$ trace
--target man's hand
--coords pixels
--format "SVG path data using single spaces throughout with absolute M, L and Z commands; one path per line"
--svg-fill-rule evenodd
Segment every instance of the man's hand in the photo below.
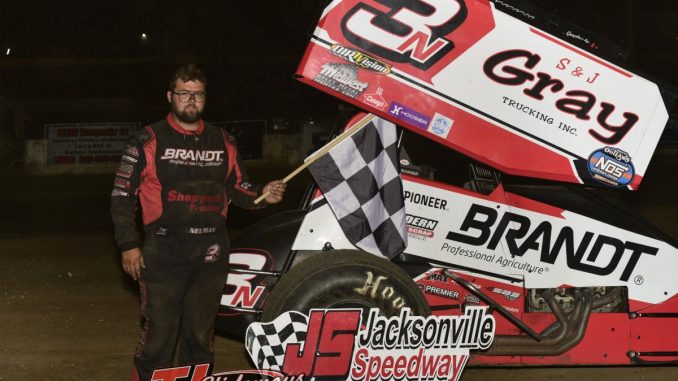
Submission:
M 267 203 L 271 204 L 275 204 L 280 202 L 283 198 L 285 191 L 287 185 L 280 180 L 274 180 L 265 185 L 263 189 L 263 193 L 270 192 L 270 194 L 264 199 Z
M 143 256 L 140 248 L 135 248 L 122 252 L 122 266 L 125 272 L 129 275 L 136 281 L 141 277 L 141 268 L 145 268 Z

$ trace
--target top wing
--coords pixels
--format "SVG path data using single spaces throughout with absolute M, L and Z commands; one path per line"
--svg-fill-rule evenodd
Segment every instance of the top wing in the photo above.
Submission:
M 567 36 L 580 43 L 572 44 L 497 9 L 494 3 L 484 0 L 334 0 L 325 8 L 297 72 L 300 80 L 510 174 L 571 182 L 635 189 L 639 186 L 668 118 L 668 114 L 657 85 L 582 48 L 587 39 L 571 31 Z

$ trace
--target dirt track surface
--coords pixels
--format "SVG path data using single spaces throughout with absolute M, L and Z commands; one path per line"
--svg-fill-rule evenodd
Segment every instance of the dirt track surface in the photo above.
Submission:
M 136 285 L 122 271 L 119 264 L 119 255 L 113 244 L 107 208 L 111 177 L 96 179 L 74 179 L 69 185 L 60 184 L 61 193 L 39 193 L 35 183 L 53 190 L 52 179 L 33 179 L 26 191 L 13 189 L 13 198 L 1 191 L 0 208 L 0 380 L 82 380 L 115 381 L 128 379 L 132 356 L 139 328 L 138 293 Z M 678 379 L 678 367 L 612 368 L 503 368 L 487 369 L 469 368 L 463 373 L 462 381 L 483 380 L 576 380 L 653 381 Z M 678 211 L 674 181 L 678 168 L 674 155 L 657 158 L 635 202 L 644 214 L 674 238 L 678 237 Z M 219 336 L 215 343 L 216 356 L 215 372 L 251 368 L 242 344 Z M 82 183 L 89 185 L 89 193 L 82 190 Z M 77 198 L 63 196 L 72 190 Z M 28 204 L 38 206 L 26 211 Z
M 118 263 L 118 255 L 109 232 L 90 232 L 88 233 L 51 235 L 0 239 L 0 277 L 2 284 L 0 299 L 0 380 L 82 380 L 115 381 L 128 379 L 132 356 L 139 327 L 137 286 L 123 274 Z M 618 368 L 552 368 L 524 369 L 512 368 L 488 369 L 468 368 L 463 375 L 462 381 L 483 380 L 646 380 L 678 380 L 678 367 Z M 215 342 L 215 371 L 221 371 L 252 368 L 241 343 L 218 336 Z

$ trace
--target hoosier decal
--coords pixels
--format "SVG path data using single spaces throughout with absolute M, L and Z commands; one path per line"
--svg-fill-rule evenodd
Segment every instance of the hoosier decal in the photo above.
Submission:
M 431 119 L 425 115 L 418 112 L 408 107 L 397 102 L 392 102 L 389 107 L 389 113 L 395 116 L 399 119 L 409 123 L 422 129 L 426 130 Z

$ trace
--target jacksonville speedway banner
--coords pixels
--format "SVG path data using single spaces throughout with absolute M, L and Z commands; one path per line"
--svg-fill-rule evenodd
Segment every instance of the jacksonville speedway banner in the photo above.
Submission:
M 669 116 L 657 86 L 653 83 L 596 55 L 597 45 L 573 30 L 565 35 L 579 42 L 576 46 L 499 10 L 500 1 L 471 0 L 335 0 L 325 7 L 297 73 L 301 81 L 396 123 L 507 173 L 554 180 L 630 189 L 638 188 Z
M 257 369 L 221 372 L 213 372 L 211 364 L 199 364 L 155 370 L 152 377 L 153 381 L 242 381 L 249 380 L 270 381 L 337 380 L 356 381 L 407 380 L 458 381 L 469 359 L 470 351 L 487 350 L 494 341 L 496 322 L 486 307 L 468 306 L 462 315 L 450 316 L 415 316 L 408 307 L 402 308 L 398 316 L 385 317 L 376 307 L 369 310 L 353 309 L 312 309 L 306 314 L 295 311 L 287 311 L 269 323 L 254 322 L 248 327 L 245 342 L 246 349 Z

